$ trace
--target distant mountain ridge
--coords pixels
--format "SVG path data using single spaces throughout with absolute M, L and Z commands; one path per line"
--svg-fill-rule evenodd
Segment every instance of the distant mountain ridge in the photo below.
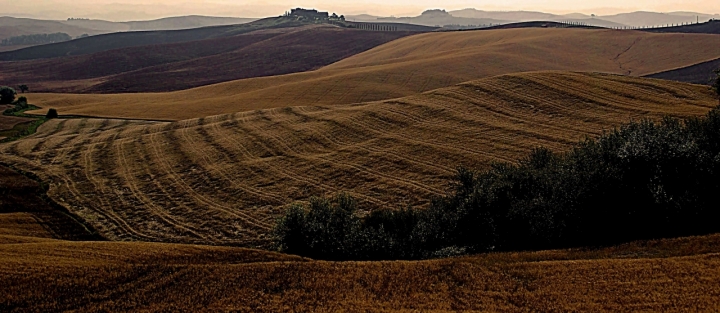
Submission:
M 14 36 L 40 34 L 63 32 L 73 37 L 75 37 L 85 34 L 94 35 L 117 32 L 132 31 L 175 30 L 214 26 L 242 24 L 258 20 L 253 18 L 216 17 L 200 16 L 193 15 L 189 16 L 170 17 L 154 20 L 143 21 L 115 22 L 100 20 L 74 19 L 62 20 L 58 21 L 52 20 L 44 20 L 25 18 L 18 18 L 5 16 L 0 18 L 0 40 Z
M 429 10 L 416 17 L 383 17 L 364 14 L 346 16 L 350 20 L 368 22 L 378 21 L 412 23 L 430 26 L 441 25 L 474 25 L 539 21 L 581 23 L 592 26 L 615 28 L 632 27 L 658 27 L 668 25 L 679 25 L 698 22 L 705 22 L 711 19 L 720 19 L 720 14 L 709 14 L 690 12 L 674 12 L 664 13 L 639 11 L 612 15 L 600 15 L 576 13 L 564 14 L 556 14 L 534 11 L 487 11 L 470 8 L 444 12 L 448 15 L 440 19 L 437 12 L 442 10 Z

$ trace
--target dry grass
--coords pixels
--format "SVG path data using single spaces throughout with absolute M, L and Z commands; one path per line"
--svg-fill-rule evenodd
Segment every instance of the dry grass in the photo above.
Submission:
M 77 95 L 33 94 L 30 99 L 32 103 L 45 107 L 55 107 L 63 114 L 79 114 L 108 117 L 156 118 L 177 120 L 266 108 L 294 106 L 347 104 L 396 98 L 445 87 L 471 80 L 516 72 L 546 70 L 595 71 L 638 76 L 683 67 L 720 57 L 720 36 L 695 34 L 656 34 L 632 31 L 570 29 L 511 29 L 507 30 L 438 33 L 421 34 L 397 40 L 315 71 L 271 77 L 247 79 L 170 93 L 107 95 Z
M 53 120 L 44 124 L 34 136 L 0 146 L 0 160 L 38 174 L 51 183 L 50 196 L 92 224 L 109 239 L 214 244 L 233 244 L 260 248 L 268 243 L 267 235 L 283 205 L 312 196 L 347 191 L 359 199 L 365 209 L 422 205 L 434 195 L 442 194 L 456 166 L 483 167 L 494 161 L 514 161 L 539 144 L 558 150 L 566 149 L 584 136 L 592 136 L 632 119 L 661 117 L 665 115 L 683 117 L 703 115 L 717 102 L 707 87 L 657 80 L 598 74 L 540 72 L 508 75 L 484 79 L 397 100 L 326 107 L 292 107 L 214 116 L 171 123 L 160 123 L 94 119 Z
M 20 117 L 12 116 L 2 115 L 2 111 L 13 107 L 9 105 L 0 105 L 0 131 L 13 129 L 16 125 L 32 121 L 35 119 L 29 118 Z
M 40 224 L 34 215 L 27 213 L 6 213 L 4 214 L 0 214 L 0 243 L 15 242 L 14 237 L 53 238 L 53 234 L 50 232 Z
M 333 312 L 339 311 L 356 312 L 441 312 L 465 310 L 515 312 L 539 311 L 549 312 L 590 311 L 594 312 L 641 311 L 715 311 L 720 309 L 720 235 L 634 243 L 598 250 L 565 250 L 490 254 L 432 261 L 358 262 L 322 262 L 250 249 L 150 243 L 106 243 L 50 241 L 0 244 L 0 310 L 5 312 L 90 311 L 136 311 Z M 6 226 L 0 219 L 0 228 Z

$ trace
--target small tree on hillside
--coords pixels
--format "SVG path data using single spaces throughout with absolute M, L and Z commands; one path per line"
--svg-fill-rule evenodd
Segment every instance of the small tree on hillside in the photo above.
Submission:
M 1 88 L 0 86 L 0 104 L 12 104 L 15 99 L 16 94 L 15 90 L 11 88 L 6 86 L 2 86 Z
M 47 119 L 57 118 L 58 117 L 58 113 L 57 113 L 56 109 L 52 108 L 50 108 L 47 113 L 46 116 Z
M 23 84 L 21 85 L 19 85 L 18 88 L 21 92 L 21 93 L 25 93 L 25 92 L 29 91 L 29 87 L 27 85 Z

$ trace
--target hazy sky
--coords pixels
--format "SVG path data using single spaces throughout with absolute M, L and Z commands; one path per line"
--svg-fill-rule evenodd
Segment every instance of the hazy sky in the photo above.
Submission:
M 346 15 L 363 13 L 386 16 L 415 16 L 427 9 L 444 9 L 451 10 L 467 8 L 475 8 L 481 10 L 528 10 L 558 13 L 612 14 L 633 11 L 653 11 L 657 12 L 688 11 L 715 14 L 720 13 L 720 0 L 694 0 L 690 1 L 670 0 L 589 0 L 585 1 L 571 0 L 511 0 L 507 1 L 469 0 L 446 0 L 442 1 L 418 0 L 364 0 L 350 1 L 328 0 L 264 0 L 258 1 L 236 0 L 212 0 L 208 1 L 194 0 L 23 0 L 0 0 L 0 5 L 3 9 L 0 15 L 61 19 L 69 17 L 85 17 L 121 21 L 184 15 L 203 15 L 249 17 L 263 17 L 279 15 L 289 8 L 297 7 L 314 8 Z

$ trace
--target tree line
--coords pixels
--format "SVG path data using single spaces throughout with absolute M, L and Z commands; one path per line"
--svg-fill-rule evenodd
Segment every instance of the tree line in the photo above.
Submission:
M 58 42 L 62 42 L 72 40 L 71 36 L 65 33 L 54 33 L 52 34 L 42 34 L 24 35 L 7 38 L 2 40 L 0 43 L 1 46 L 26 45 L 34 45 L 54 43 Z
M 308 205 L 295 204 L 279 219 L 274 232 L 277 247 L 282 251 L 318 259 L 346 260 L 421 259 L 494 251 L 532 250 L 610 245 L 637 240 L 706 234 L 720 231 L 720 209 L 717 196 L 720 189 L 720 105 L 705 116 L 683 120 L 666 118 L 659 122 L 645 120 L 626 124 L 595 139 L 584 139 L 568 152 L 556 153 L 544 148 L 537 148 L 516 163 L 496 163 L 488 169 L 477 171 L 460 168 L 452 184 L 452 191 L 446 196 L 434 198 L 428 208 L 409 208 L 401 210 L 380 209 L 360 217 L 356 200 L 343 193 L 332 198 L 313 198 Z M 720 96 L 720 76 L 713 86 Z

